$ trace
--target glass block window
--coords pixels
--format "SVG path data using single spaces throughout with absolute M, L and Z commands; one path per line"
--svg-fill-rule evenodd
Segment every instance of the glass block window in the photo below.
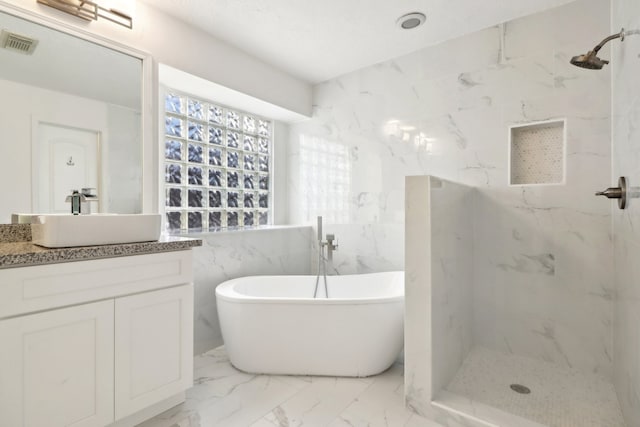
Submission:
M 168 89 L 165 96 L 164 125 L 165 219 L 167 230 L 176 232 L 211 230 L 221 228 L 266 225 L 271 224 L 271 194 L 270 181 L 273 121 L 249 113 L 219 105 L 212 101 L 198 98 Z

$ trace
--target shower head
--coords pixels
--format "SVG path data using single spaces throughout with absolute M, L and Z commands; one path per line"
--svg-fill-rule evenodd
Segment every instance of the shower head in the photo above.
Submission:
M 570 63 L 581 68 L 598 70 L 604 68 L 602 67 L 610 62 L 602 59 L 596 56 L 596 51 L 590 51 L 586 54 L 578 55 L 571 58 Z
M 598 51 L 609 41 L 619 38 L 624 42 L 625 34 L 636 33 L 637 32 L 630 32 L 626 33 L 623 28 L 619 33 L 611 35 L 598 44 L 594 49 L 585 54 L 574 56 L 570 61 L 570 63 L 581 68 L 599 70 L 603 68 L 603 66 L 609 63 L 609 61 L 601 59 L 597 56 Z

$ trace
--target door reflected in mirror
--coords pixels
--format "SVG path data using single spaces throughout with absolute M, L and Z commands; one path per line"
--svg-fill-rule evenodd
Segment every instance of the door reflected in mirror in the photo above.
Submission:
M 91 212 L 142 213 L 142 59 L 0 11 L 0 30 L 32 40 L 36 47 L 29 52 L 0 48 L 0 92 L 3 96 L 0 106 L 0 187 L 3 200 L 0 204 L 0 223 L 10 222 L 11 212 L 54 213 L 71 211 L 64 199 L 74 190 L 94 188 L 97 196 Z
M 34 166 L 40 179 L 33 188 L 35 206 L 34 211 L 48 213 L 69 213 L 70 207 L 66 198 L 73 190 L 80 191 L 84 188 L 94 188 L 97 195 L 102 193 L 99 177 L 100 163 L 100 133 L 93 131 L 66 127 L 48 123 L 40 122 L 37 129 L 37 140 L 34 146 Z M 98 197 L 95 211 L 100 213 L 100 206 Z

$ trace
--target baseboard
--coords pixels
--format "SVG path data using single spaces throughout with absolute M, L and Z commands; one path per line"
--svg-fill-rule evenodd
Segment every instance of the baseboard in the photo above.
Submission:
M 184 391 L 146 408 L 118 421 L 109 425 L 108 427 L 133 427 L 167 410 L 177 405 L 183 403 L 186 399 L 186 395 Z

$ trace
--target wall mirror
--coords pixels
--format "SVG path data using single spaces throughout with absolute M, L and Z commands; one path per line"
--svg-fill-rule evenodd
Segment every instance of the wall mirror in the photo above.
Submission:
M 12 212 L 50 213 L 70 211 L 65 199 L 73 189 L 94 188 L 96 193 L 91 212 L 142 213 L 143 160 L 142 155 L 142 85 L 143 67 L 141 59 L 52 28 L 0 11 L 0 157 L 0 196 L 0 223 L 8 223 Z

